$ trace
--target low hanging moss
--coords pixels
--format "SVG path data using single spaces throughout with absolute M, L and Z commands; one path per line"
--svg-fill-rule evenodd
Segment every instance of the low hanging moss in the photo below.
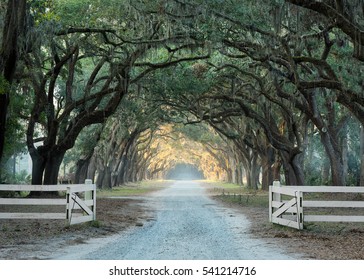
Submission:
M 10 85 L 8 81 L 7 81 L 3 75 L 0 75 L 0 96 L 1 94 L 5 94 L 9 91 Z

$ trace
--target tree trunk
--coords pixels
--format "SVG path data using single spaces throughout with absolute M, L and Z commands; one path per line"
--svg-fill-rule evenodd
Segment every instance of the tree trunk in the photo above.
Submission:
M 258 163 L 258 154 L 254 154 L 251 160 L 252 160 L 251 164 L 250 173 L 250 185 L 247 186 L 255 190 L 258 189 L 259 181 L 259 174 L 260 166 Z
M 330 177 L 330 163 L 328 159 L 324 159 L 321 171 L 322 183 L 322 184 L 327 185 L 329 185 Z
M 227 173 L 227 182 L 230 183 L 232 182 L 232 172 L 231 168 L 228 168 Z
M 0 160 L 2 159 L 4 146 L 5 144 L 5 133 L 7 117 L 7 110 L 9 102 L 9 94 L 7 93 L 5 94 L 0 94 Z
M 364 155 L 362 155 L 361 158 L 361 162 L 360 175 L 360 179 L 359 184 L 360 186 L 364 186 Z
M 232 183 L 236 184 L 239 184 L 239 174 L 237 166 L 236 165 L 234 172 L 234 182 Z
M 104 169 L 100 170 L 102 169 L 98 169 L 98 172 L 96 180 L 96 187 L 100 189 L 104 186 L 102 185 L 105 175 L 105 171 Z
M 343 177 L 343 164 L 338 159 L 334 158 L 330 158 L 331 166 L 332 185 L 335 186 L 343 186 L 345 185 L 345 181 Z
M 245 168 L 246 172 L 246 184 L 248 188 L 250 188 L 252 184 L 251 173 L 251 168 L 250 166 Z
M 111 174 L 111 188 L 115 187 L 116 185 L 117 187 L 117 177 L 118 177 L 116 172 L 114 171 L 112 171 Z
M 30 155 L 32 159 L 33 164 L 32 169 L 32 185 L 57 185 L 58 181 L 58 176 L 59 172 L 65 152 L 66 151 L 56 152 L 52 152 L 47 150 L 42 147 L 39 149 L 35 149 L 30 151 Z
M 91 179 L 93 183 L 94 181 L 95 183 L 96 169 L 96 159 L 94 154 L 91 158 L 88 168 L 87 173 L 87 179 Z
M 332 181 L 331 184 L 335 186 L 344 186 L 345 182 L 343 174 L 344 168 L 342 157 L 342 152 L 337 150 L 333 145 L 331 141 L 330 136 L 326 133 L 322 132 L 321 135 L 321 140 L 325 148 L 326 153 L 328 156 L 330 162 L 331 170 L 331 177 Z
M 116 183 L 117 185 L 121 185 L 125 182 L 123 180 L 124 176 L 124 173 L 123 175 L 124 168 L 125 156 L 122 156 L 122 158 L 120 160 L 119 166 L 117 170 L 117 179 Z
M 242 176 L 242 170 L 241 163 L 238 163 L 237 166 L 237 183 L 240 187 L 241 186 L 243 185 Z
M 280 158 L 276 155 L 276 158 L 274 163 L 272 167 L 273 181 L 281 181 L 281 171 L 282 163 Z
M 0 160 L 2 159 L 5 140 L 5 135 L 7 116 L 7 110 L 10 98 L 10 85 L 12 84 L 19 56 L 19 52 L 20 46 L 19 47 L 20 38 L 24 35 L 26 28 L 25 20 L 26 18 L 26 0 L 9 0 L 7 4 L 6 13 L 2 37 L 2 44 L 0 47 L 0 76 L 1 80 L 4 79 L 0 84 L 3 88 L 0 89 L 6 91 L 0 95 Z M 9 85 L 7 87 L 2 83 L 6 81 Z
M 342 155 L 343 173 L 343 185 L 347 185 L 348 171 L 348 145 L 347 132 L 345 128 L 344 135 L 342 141 Z
M 235 158 L 230 158 L 231 174 L 232 175 L 231 182 L 235 184 L 236 182 L 236 162 Z
M 137 180 L 137 176 L 136 175 L 138 171 L 139 165 L 138 167 L 137 153 L 136 149 L 136 145 L 133 145 L 133 151 L 131 156 L 130 167 L 130 180 L 131 182 L 135 182 Z
M 359 157 L 361 161 L 360 175 L 360 179 L 359 184 L 360 186 L 364 186 L 364 129 L 363 125 L 361 125 L 360 142 L 360 157 Z
M 297 185 L 297 182 L 296 177 L 294 173 L 294 170 L 290 164 L 284 161 L 283 168 L 284 168 L 285 180 L 285 184 L 288 185 Z
M 44 185 L 56 185 L 58 182 L 58 176 L 60 168 L 61 165 L 65 154 L 65 151 L 58 151 L 56 152 L 51 152 L 49 157 L 46 162 L 45 168 L 44 177 L 43 181 Z
M 273 170 L 274 158 L 274 149 L 270 147 L 266 147 L 265 149 L 265 153 L 260 155 L 262 167 L 262 190 L 267 190 L 269 189 L 269 185 L 272 185 L 273 181 L 273 177 L 274 168 Z
M 292 160 L 292 166 L 297 179 L 297 184 L 301 186 L 301 185 L 305 185 L 305 177 L 303 167 L 304 163 L 303 165 L 304 154 L 303 153 L 299 153 L 294 156 Z
M 102 182 L 102 187 L 105 188 L 112 188 L 111 183 L 111 168 L 108 166 L 106 166 L 104 170 L 104 176 Z
M 58 176 L 60 168 L 65 152 L 49 152 L 44 149 L 40 151 L 33 151 L 31 154 L 33 164 L 32 169 L 32 182 L 31 180 L 32 185 L 56 185 L 58 182 Z M 29 196 L 42 196 L 44 192 L 31 192 Z M 48 194 L 57 195 L 57 192 L 48 192 Z M 44 154 L 49 155 L 48 158 Z
M 123 177 L 122 178 L 123 183 L 127 183 L 129 180 L 128 181 L 129 165 L 129 160 L 127 155 L 125 158 L 122 174 Z
M 34 185 L 42 185 L 43 183 L 43 176 L 46 164 L 46 161 L 44 157 L 37 153 L 31 153 L 32 163 L 32 177 L 31 184 Z
M 147 161 L 143 160 L 143 161 L 140 168 L 138 173 L 138 177 L 137 180 L 140 181 L 148 179 L 147 166 Z
M 273 163 L 269 161 L 267 157 L 263 157 L 265 158 L 262 158 L 262 190 L 268 190 L 270 185 L 273 183 L 273 174 L 272 165 Z
M 295 185 L 299 186 L 304 185 L 304 175 L 300 158 L 300 154 L 293 155 L 293 156 L 287 153 L 282 151 L 280 154 L 281 154 L 284 171 L 285 177 L 285 184 L 288 185 Z
M 85 159 L 81 159 L 77 161 L 76 165 L 75 180 L 75 184 L 79 184 L 84 183 L 86 179 L 88 179 L 87 175 L 91 159 L 92 156 L 89 156 Z

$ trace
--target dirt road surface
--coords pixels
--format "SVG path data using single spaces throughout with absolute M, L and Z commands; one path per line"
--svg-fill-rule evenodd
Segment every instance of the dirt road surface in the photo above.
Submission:
M 246 259 L 250 260 L 259 259 L 300 259 L 299 255 L 288 254 L 278 247 L 273 240 L 266 239 L 262 241 L 249 235 L 249 222 L 244 216 L 233 209 L 225 207 L 208 197 L 205 189 L 197 181 L 177 181 L 172 186 L 145 198 L 145 202 L 152 206 L 155 212 L 155 218 L 119 234 L 104 238 L 92 239 L 86 243 L 69 247 L 52 256 L 51 259 L 94 259 L 117 260 L 169 260 L 178 259 L 182 260 L 235 259 Z

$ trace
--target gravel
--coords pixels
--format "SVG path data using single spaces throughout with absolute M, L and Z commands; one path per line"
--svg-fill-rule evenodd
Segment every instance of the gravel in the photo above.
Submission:
M 272 239 L 259 240 L 249 233 L 250 224 L 249 220 L 235 209 L 227 207 L 209 197 L 205 189 L 197 181 L 177 181 L 172 186 L 147 197 L 144 203 L 153 209 L 154 216 L 146 221 L 137 223 L 134 227 L 115 235 L 100 239 L 93 239 L 84 244 L 68 247 L 49 258 L 56 259 L 93 259 L 118 260 L 211 260 L 246 259 L 250 260 L 259 259 L 263 260 L 294 259 L 301 259 L 300 255 L 286 252 Z

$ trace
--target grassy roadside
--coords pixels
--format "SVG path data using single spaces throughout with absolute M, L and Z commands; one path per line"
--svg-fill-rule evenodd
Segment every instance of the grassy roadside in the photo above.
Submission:
M 217 197 L 221 200 L 226 202 L 235 204 L 246 207 L 259 207 L 268 209 L 269 202 L 268 197 L 269 195 L 267 191 L 255 190 L 229 183 L 212 181 L 208 181 L 204 180 L 206 181 L 202 181 L 203 186 L 207 188 L 209 193 L 213 196 Z
M 143 181 L 134 183 L 130 183 L 117 187 L 110 189 L 102 189 L 97 191 L 97 197 L 100 198 L 115 197 L 136 196 L 143 195 L 157 191 L 167 187 L 172 184 L 172 181 L 166 180 L 153 180 L 149 181 Z

